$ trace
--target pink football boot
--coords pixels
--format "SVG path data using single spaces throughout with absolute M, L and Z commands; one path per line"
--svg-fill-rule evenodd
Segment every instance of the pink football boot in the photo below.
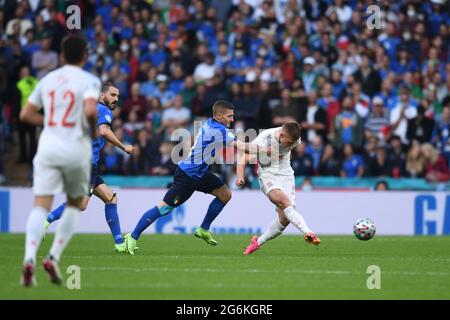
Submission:
M 250 244 L 247 246 L 243 253 L 244 255 L 248 255 L 261 248 L 257 241 L 258 239 L 258 235 L 257 237 L 256 235 L 252 237 L 251 240 Z

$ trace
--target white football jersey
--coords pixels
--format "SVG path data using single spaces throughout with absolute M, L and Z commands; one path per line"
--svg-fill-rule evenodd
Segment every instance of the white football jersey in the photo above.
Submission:
M 276 175 L 293 175 L 294 172 L 291 166 L 290 157 L 291 159 L 291 150 L 295 148 L 301 142 L 301 138 L 293 145 L 288 148 L 284 147 L 275 137 L 275 132 L 281 129 L 281 127 L 276 128 L 268 129 L 260 133 L 257 137 L 253 142 L 259 146 L 266 148 L 271 147 L 271 155 L 269 156 L 262 154 L 258 154 L 258 173 L 260 176 L 265 173 L 268 173 Z
M 55 164 L 60 164 L 63 158 L 68 159 L 77 152 L 90 152 L 86 146 L 91 144 L 89 134 L 89 129 L 84 110 L 84 100 L 91 98 L 98 99 L 100 94 L 101 81 L 95 76 L 87 72 L 76 66 L 70 65 L 66 65 L 50 73 L 40 80 L 36 87 L 28 99 L 31 104 L 44 109 L 44 128 L 40 137 L 37 155 L 41 160 L 50 165 Z M 86 157 L 90 155 L 82 155 Z

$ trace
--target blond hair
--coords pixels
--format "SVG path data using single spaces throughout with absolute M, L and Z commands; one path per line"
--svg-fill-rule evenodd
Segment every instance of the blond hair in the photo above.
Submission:
M 412 172 L 418 174 L 422 173 L 424 169 L 424 159 L 423 154 L 422 154 L 420 145 L 417 142 L 412 144 L 410 150 L 408 151 L 406 163 L 406 169 L 408 172 Z M 414 152 L 414 148 L 418 148 L 419 152 L 417 157 L 414 157 L 413 152 Z
M 425 155 L 424 158 L 427 163 L 428 161 L 433 165 L 438 161 L 439 155 L 439 151 L 435 148 L 429 143 L 426 143 L 421 146 L 421 152 L 424 156 L 425 152 L 429 154 L 429 158 L 425 158 Z

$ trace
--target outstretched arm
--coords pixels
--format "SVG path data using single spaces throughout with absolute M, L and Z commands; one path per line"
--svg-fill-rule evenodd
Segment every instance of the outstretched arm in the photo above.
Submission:
M 133 152 L 134 146 L 130 145 L 125 145 L 119 140 L 111 129 L 109 125 L 105 124 L 101 124 L 99 127 L 99 131 L 101 136 L 103 137 L 109 142 L 118 147 L 122 150 L 130 154 Z

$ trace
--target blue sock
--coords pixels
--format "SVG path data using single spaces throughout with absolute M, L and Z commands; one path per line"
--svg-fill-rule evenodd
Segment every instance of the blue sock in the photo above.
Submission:
M 136 226 L 134 230 L 131 234 L 131 237 L 136 240 L 140 237 L 141 233 L 147 228 L 156 220 L 162 216 L 160 213 L 159 208 L 155 206 L 143 214 L 143 215 Z
M 116 244 L 120 244 L 124 242 L 121 232 L 118 214 L 117 211 L 117 204 L 113 203 L 108 203 L 106 204 L 105 205 L 105 217 L 112 234 L 115 242 Z
M 219 214 L 225 206 L 226 205 L 217 198 L 215 198 L 210 204 L 206 215 L 201 225 L 202 229 L 209 230 L 211 224 Z
M 64 203 L 58 207 L 48 214 L 47 220 L 50 224 L 51 223 L 55 221 L 60 219 L 65 208 L 66 204 L 67 203 Z

